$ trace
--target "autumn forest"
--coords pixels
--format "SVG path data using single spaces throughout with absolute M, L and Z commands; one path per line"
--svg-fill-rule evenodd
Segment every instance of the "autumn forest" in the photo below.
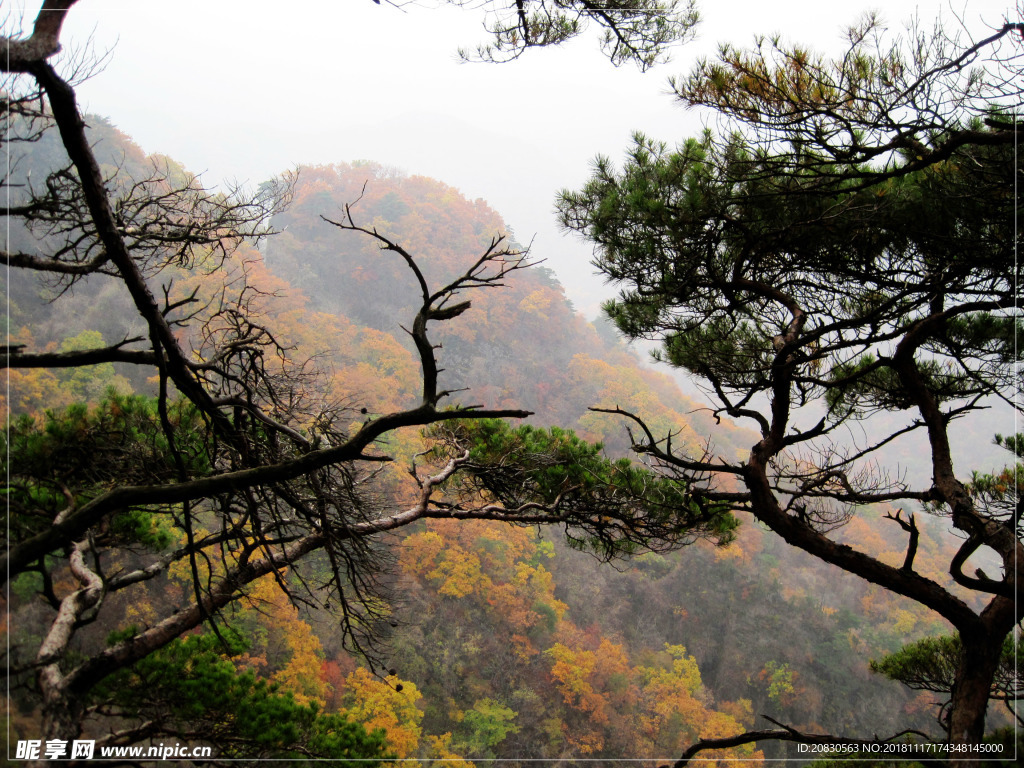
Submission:
M 1012 765 L 1019 743 L 1017 559 L 1021 552 L 1021 438 L 990 417 L 1019 409 L 1017 182 L 1024 171 L 1016 153 L 1020 24 L 956 44 L 922 36 L 915 50 L 880 49 L 868 25 L 850 37 L 850 56 L 833 63 L 795 49 L 729 50 L 674 84 L 678 99 L 717 110 L 741 128 L 665 146 L 638 134 L 621 162 L 598 158 L 590 181 L 555 200 L 560 225 L 593 243 L 594 265 L 620 291 L 593 320 L 576 311 L 555 274 L 489 205 L 444 183 L 368 161 L 300 166 L 251 188 L 211 189 L 173 158 L 145 152 L 108 117 L 82 112 L 70 78 L 47 63 L 73 2 L 46 2 L 30 39 L 4 38 L 9 53 L 3 92 L 7 172 L 5 412 L 7 755 L 17 759 L 75 758 L 70 744 L 86 738 L 99 750 L 176 743 L 211 746 L 210 765 L 272 760 L 379 766 L 410 758 L 438 766 L 640 760 L 643 765 L 760 765 L 783 758 L 818 764 Z M 574 37 L 573 18 L 608 28 L 603 47 L 614 62 L 646 66 L 695 23 L 677 3 L 628 2 L 610 16 L 574 0 L 542 13 L 523 1 L 477 55 L 488 60 Z M 984 53 L 982 76 L 963 74 Z

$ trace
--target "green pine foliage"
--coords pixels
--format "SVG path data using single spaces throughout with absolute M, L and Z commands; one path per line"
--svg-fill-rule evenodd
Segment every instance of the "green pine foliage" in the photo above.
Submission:
M 209 470 L 209 457 L 202 423 L 195 408 L 185 401 L 171 402 L 166 417 L 178 430 L 173 450 L 161 428 L 156 399 L 108 391 L 106 398 L 92 406 L 82 403 L 34 417 L 26 414 L 13 419 L 4 440 L 12 478 L 9 511 L 14 541 L 45 529 L 67 505 L 78 506 L 116 484 L 143 485 L 174 481 L 178 471 L 175 452 L 188 472 L 199 474 Z M 103 535 L 124 546 L 137 544 L 157 551 L 167 546 L 171 539 L 168 523 L 151 509 L 125 509 L 112 517 Z
M 624 458 L 615 460 L 605 457 L 602 444 L 585 442 L 570 430 L 536 428 L 526 424 L 515 428 L 498 419 L 450 422 L 434 429 L 431 435 L 441 441 L 439 449 L 453 455 L 467 453 L 467 476 L 458 492 L 467 497 L 484 493 L 511 509 L 540 503 L 565 524 L 570 542 L 610 559 L 649 550 L 671 549 L 703 537 L 724 545 L 734 540 L 738 521 L 724 506 L 698 503 L 685 484 Z
M 310 759 L 328 760 L 331 766 L 377 766 L 390 757 L 383 731 L 370 732 L 341 713 L 320 713 L 314 704 L 301 705 L 288 693 L 281 693 L 276 686 L 256 677 L 252 671 L 240 671 L 227 656 L 241 654 L 247 647 L 238 635 L 228 632 L 221 639 L 211 634 L 193 635 L 177 639 L 130 667 L 108 678 L 95 691 L 96 698 L 123 717 L 155 721 L 166 735 L 188 734 L 188 739 L 205 741 L 216 747 L 218 759 L 272 759 L 293 766 Z
M 870 666 L 871 670 L 913 688 L 948 694 L 953 689 L 958 659 L 963 650 L 958 634 L 943 636 L 929 637 L 904 645 L 901 649 L 878 660 L 872 660 Z M 1024 648 L 1024 639 L 1008 636 L 1004 639 L 999 661 L 999 667 L 993 687 L 992 699 L 1012 700 L 1022 686 L 1017 671 L 1017 661 Z

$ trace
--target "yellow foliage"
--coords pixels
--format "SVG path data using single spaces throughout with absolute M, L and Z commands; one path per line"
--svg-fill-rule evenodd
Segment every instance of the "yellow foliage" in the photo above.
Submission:
M 684 646 L 666 644 L 666 654 L 671 660 L 670 664 L 657 667 L 641 667 L 637 670 L 644 676 L 645 683 L 641 692 L 641 706 L 644 713 L 641 717 L 642 732 L 654 742 L 655 749 L 678 749 L 683 740 L 693 740 L 704 725 L 710 712 L 696 696 L 701 690 L 702 685 L 698 667 L 693 657 L 687 655 Z
M 151 626 L 159 621 L 154 605 L 147 600 L 130 603 L 125 610 L 125 614 L 123 626 Z
M 652 670 L 651 682 L 661 685 L 666 684 L 674 686 L 680 686 L 692 695 L 697 693 L 702 685 L 699 669 L 696 661 L 693 656 L 688 655 L 684 646 L 665 643 L 665 650 L 672 658 L 671 670 Z
M 427 736 L 427 740 L 430 745 L 429 757 L 432 768 L 475 768 L 475 764 L 461 757 L 451 750 L 450 745 L 452 738 L 451 732 L 436 736 Z
M 438 560 L 446 548 L 446 543 L 439 534 L 433 531 L 421 532 L 405 538 L 401 554 L 401 566 L 403 571 L 419 578 L 423 578 L 437 567 Z
M 734 542 L 727 546 L 714 548 L 713 553 L 716 561 L 731 560 L 740 560 L 744 558 L 745 554 L 744 550 L 738 542 Z
M 300 704 L 315 703 L 321 710 L 325 705 L 331 688 L 321 673 L 324 655 L 321 643 L 308 623 L 299 618 L 298 611 L 277 583 L 273 575 L 269 574 L 252 583 L 245 602 L 259 613 L 259 621 L 266 629 L 265 654 L 258 653 L 262 648 L 252 648 L 256 655 L 246 657 L 243 661 L 245 666 L 256 669 L 267 667 L 277 670 L 269 678 L 280 686 L 282 691 L 291 693 Z
M 550 318 L 548 314 L 551 310 L 553 295 L 550 291 L 542 290 L 536 290 L 530 294 L 519 303 L 519 309 L 533 321 L 548 322 Z
M 414 753 L 419 743 L 423 713 L 416 705 L 422 696 L 413 683 L 401 680 L 392 675 L 381 681 L 364 668 L 359 668 L 345 679 L 350 701 L 345 710 L 352 719 L 363 724 L 369 732 L 381 727 L 386 732 L 389 746 L 399 758 L 408 758 Z
M 169 579 L 186 589 L 191 597 L 193 576 L 189 559 L 184 558 L 173 563 L 168 567 L 167 572 Z M 209 578 L 209 565 L 211 560 L 199 557 L 196 562 L 199 579 L 201 583 L 206 583 Z M 194 527 L 192 536 L 197 540 L 209 535 L 209 531 L 201 527 Z M 215 559 L 215 573 L 219 575 L 223 573 L 223 567 L 219 566 L 220 561 Z M 186 534 L 182 532 L 176 543 L 181 544 L 186 541 Z
M 744 729 L 734 718 L 727 714 L 720 712 L 710 712 L 703 724 L 700 731 L 700 739 L 718 739 L 736 735 L 743 733 Z
M 482 573 L 480 559 L 474 554 L 458 549 L 447 549 L 443 559 L 433 571 L 426 576 L 432 579 L 439 579 L 443 582 L 438 590 L 438 594 L 459 598 L 465 597 L 481 587 L 486 588 L 490 583 L 490 579 Z
M 742 698 L 732 702 L 724 702 L 718 705 L 718 709 L 722 712 L 731 716 L 735 721 L 748 728 L 754 727 L 755 719 L 753 711 L 752 700 Z
M 893 631 L 898 634 L 902 635 L 906 635 L 913 629 L 917 622 L 916 616 L 908 610 L 900 609 L 895 612 L 894 618 Z
M 315 702 L 320 710 L 324 708 L 328 691 L 328 685 L 321 675 L 323 652 L 321 643 L 307 623 L 294 618 L 288 624 L 287 645 L 292 655 L 286 666 L 271 677 L 272 681 L 279 684 L 282 690 L 291 692 L 298 703 L 303 704 Z
M 566 703 L 571 705 L 577 703 L 581 698 L 593 693 L 593 689 L 588 679 L 594 668 L 596 661 L 596 657 L 594 653 L 585 650 L 575 651 L 561 643 L 557 643 L 546 652 L 554 661 L 551 670 L 551 674 Z
M 568 742 L 575 750 L 584 755 L 593 753 L 603 748 L 604 744 L 602 735 L 598 732 L 594 731 L 589 732 L 569 733 L 564 734 Z

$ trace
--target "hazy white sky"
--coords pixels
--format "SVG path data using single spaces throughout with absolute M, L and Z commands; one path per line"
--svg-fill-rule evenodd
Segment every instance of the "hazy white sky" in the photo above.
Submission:
M 480 10 L 452 8 L 437 0 L 401 9 L 367 0 L 179 0 L 161 3 L 138 0 L 83 0 L 70 11 L 63 35 L 66 48 L 90 42 L 97 52 L 111 51 L 104 70 L 79 89 L 84 108 L 108 117 L 147 151 L 169 154 L 212 185 L 229 178 L 255 183 L 295 165 L 367 159 L 443 180 L 471 198 L 485 198 L 505 219 L 523 243 L 533 238 L 535 253 L 557 271 L 573 301 L 590 316 L 596 312 L 588 246 L 557 231 L 552 211 L 556 190 L 585 182 L 594 155 L 621 156 L 634 129 L 673 143 L 701 129 L 701 114 L 683 109 L 667 95 L 667 77 L 687 71 L 697 56 L 713 53 L 718 42 L 750 43 L 756 33 L 778 33 L 824 52 L 839 46 L 841 29 L 873 7 L 895 28 L 916 12 L 929 24 L 939 13 L 952 25 L 959 16 L 976 32 L 1000 23 L 1014 0 L 856 0 L 836 4 L 819 0 L 704 0 L 699 40 L 677 49 L 670 62 L 642 75 L 630 64 L 616 70 L 600 53 L 592 35 L 558 49 L 534 51 L 506 65 L 460 64 L 456 51 L 484 40 Z M 4 2 L 31 22 L 40 3 Z

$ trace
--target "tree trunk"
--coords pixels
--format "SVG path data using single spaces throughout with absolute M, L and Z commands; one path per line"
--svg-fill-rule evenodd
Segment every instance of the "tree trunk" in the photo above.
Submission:
M 949 727 L 949 744 L 954 747 L 980 745 L 984 738 L 987 707 L 1002 648 L 1003 636 L 998 633 L 961 633 L 961 654 L 952 692 Z M 949 756 L 958 768 L 972 768 L 981 766 L 982 753 L 975 749 L 962 752 L 951 752 Z

